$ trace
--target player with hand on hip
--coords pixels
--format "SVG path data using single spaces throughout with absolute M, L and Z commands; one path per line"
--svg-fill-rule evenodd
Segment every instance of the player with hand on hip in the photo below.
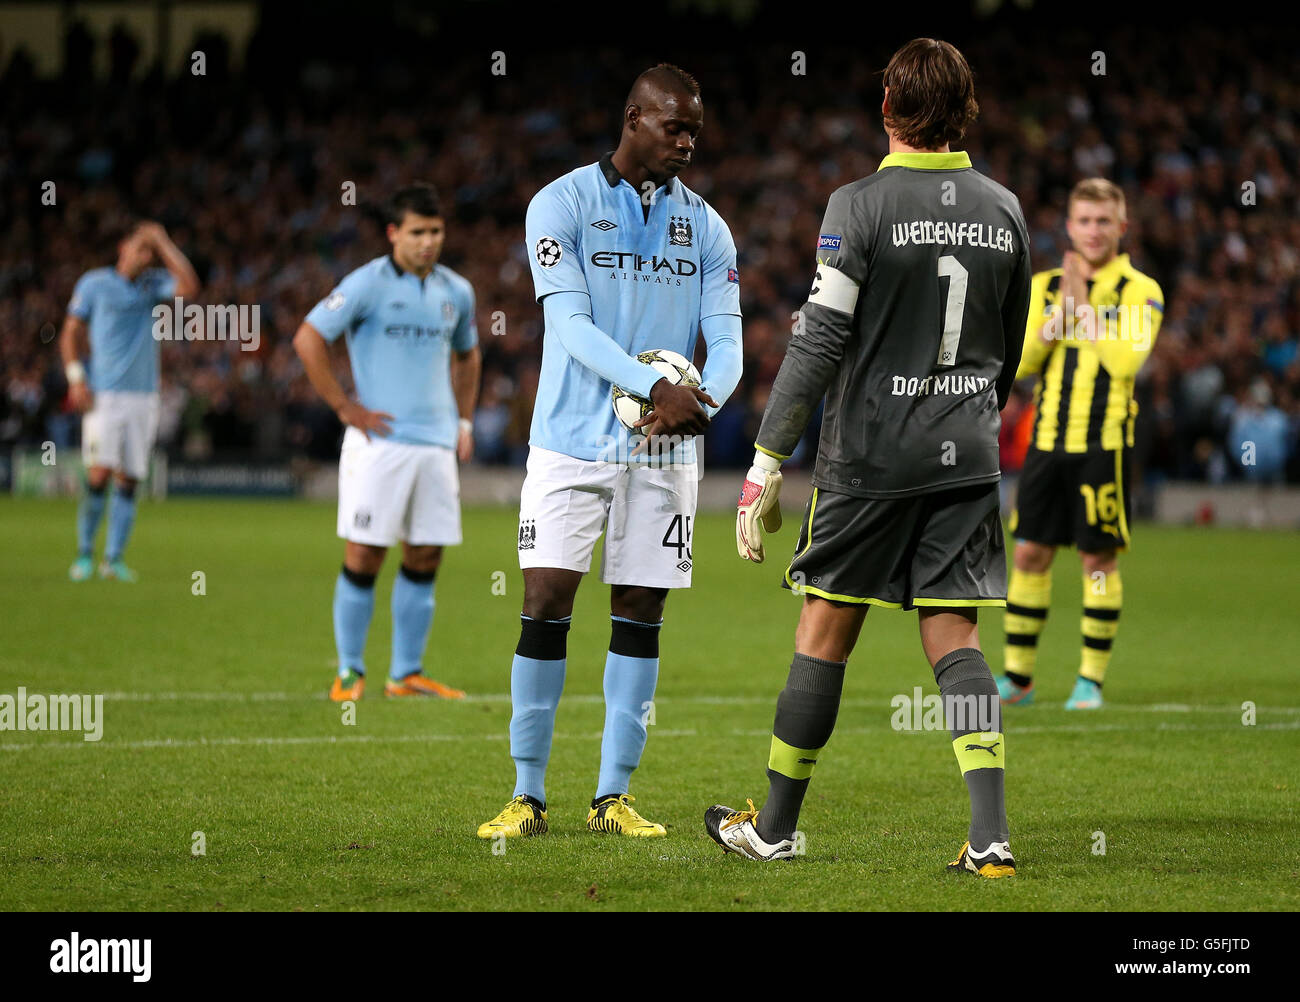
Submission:
M 374 605 L 374 586 L 388 548 L 401 540 L 404 550 L 391 598 L 393 629 L 387 696 L 461 698 L 466 694 L 424 675 L 422 663 L 435 608 L 434 581 L 445 547 L 462 542 L 457 461 L 468 462 L 473 453 L 472 420 L 479 385 L 480 363 L 473 289 L 465 279 L 439 262 L 446 229 L 436 190 L 430 184 L 417 184 L 398 190 L 389 201 L 387 234 L 393 250 L 353 271 L 311 311 L 295 335 L 294 344 L 314 388 L 347 425 L 339 463 L 338 536 L 346 540 L 344 564 L 335 585 L 333 616 L 339 669 L 329 695 L 335 702 L 359 699 L 364 691 L 364 647 Z M 351 401 L 331 371 L 328 345 L 344 335 L 359 399 Z

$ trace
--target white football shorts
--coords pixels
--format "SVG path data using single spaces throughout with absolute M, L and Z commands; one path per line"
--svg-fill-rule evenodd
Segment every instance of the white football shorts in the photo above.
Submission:
M 132 479 L 141 480 L 147 475 L 150 455 L 156 438 L 160 411 L 160 395 L 156 392 L 118 391 L 93 392 L 92 409 L 84 415 L 82 426 L 82 446 L 83 462 L 87 469 L 98 466 L 121 472 Z
M 350 426 L 344 434 L 339 463 L 339 494 L 337 535 L 349 541 L 388 548 L 401 540 L 413 545 L 456 545 L 462 541 L 457 460 L 454 449 L 433 445 L 392 442 L 376 434 L 368 440 L 359 429 Z
M 588 572 L 596 540 L 605 532 L 601 577 L 604 584 L 683 589 L 691 585 L 692 556 L 691 541 L 698 491 L 696 463 L 661 467 L 582 460 L 534 446 L 530 450 L 521 498 L 518 545 L 520 568 L 543 567 Z

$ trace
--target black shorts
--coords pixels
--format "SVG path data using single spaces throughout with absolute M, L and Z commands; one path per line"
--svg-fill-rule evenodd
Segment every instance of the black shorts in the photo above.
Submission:
M 1083 453 L 1047 452 L 1029 448 L 1018 484 L 1016 507 L 1010 521 L 1010 531 L 1017 539 L 1055 546 L 1076 546 L 1086 553 L 1128 548 L 1131 505 L 1128 489 L 1129 471 L 1128 449 L 1094 450 Z
M 896 499 L 868 499 L 815 489 L 805 512 L 794 559 L 787 570 L 784 586 L 794 591 L 842 602 L 877 605 L 890 608 L 1004 606 L 1006 595 L 1006 562 L 997 482 Z

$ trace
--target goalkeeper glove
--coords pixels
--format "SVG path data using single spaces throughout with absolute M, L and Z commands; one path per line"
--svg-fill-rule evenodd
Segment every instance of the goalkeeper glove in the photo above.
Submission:
M 782 521 L 779 505 L 779 495 L 782 482 L 779 460 L 760 451 L 756 451 L 753 464 L 748 472 L 739 497 L 736 527 L 737 548 L 741 557 L 760 564 L 764 559 L 762 532 L 774 533 L 781 527 Z

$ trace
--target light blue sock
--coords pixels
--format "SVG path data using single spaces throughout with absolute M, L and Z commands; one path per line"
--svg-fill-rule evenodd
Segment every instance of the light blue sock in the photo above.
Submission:
M 374 575 L 366 575 L 350 572 L 345 568 L 337 578 L 333 604 L 333 615 L 339 675 L 343 678 L 350 670 L 365 675 L 363 653 L 374 604 Z
M 394 681 L 399 681 L 409 675 L 420 672 L 435 607 L 434 590 L 434 572 L 414 572 L 402 565 L 394 583 L 391 600 L 392 619 L 393 625 L 390 676 Z
M 563 689 L 567 659 L 567 638 L 571 617 L 558 620 L 535 620 L 521 615 L 522 626 L 520 639 L 511 669 L 512 718 L 510 724 L 511 755 L 516 765 L 517 779 L 514 796 L 527 795 L 545 804 L 545 774 L 551 749 L 556 711 Z
M 126 494 L 120 485 L 114 491 L 109 505 L 106 556 L 107 561 L 111 563 L 122 557 L 134 523 L 136 511 L 136 505 L 133 486 Z
M 603 686 L 606 710 L 602 739 L 600 773 L 596 792 L 598 798 L 628 792 L 631 774 L 638 766 L 647 738 L 646 721 L 656 688 L 659 666 L 659 624 L 640 623 L 620 617 L 613 617 L 610 648 L 606 663 Z
M 78 556 L 93 556 L 94 542 L 106 505 L 107 484 L 96 491 L 87 486 L 79 507 L 77 521 L 77 534 Z

